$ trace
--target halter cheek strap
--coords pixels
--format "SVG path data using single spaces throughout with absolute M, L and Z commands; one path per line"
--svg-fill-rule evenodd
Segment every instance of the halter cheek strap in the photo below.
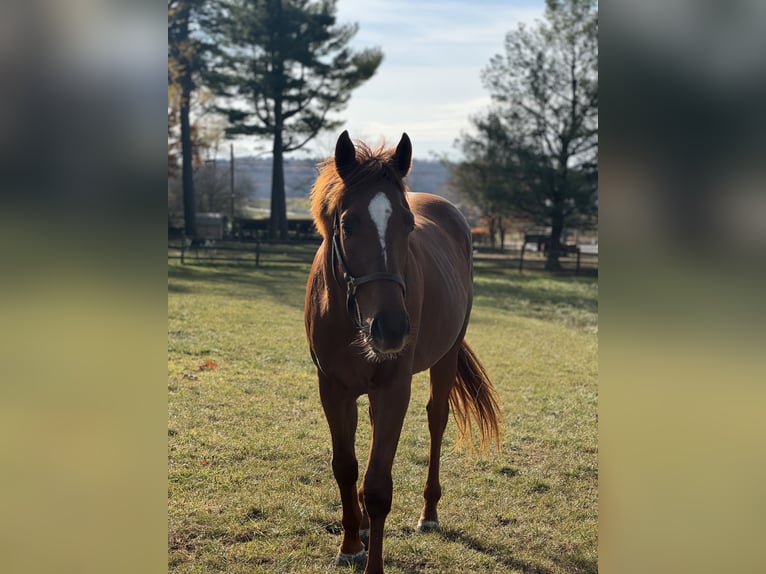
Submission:
M 336 258 L 343 272 L 343 278 L 346 284 L 346 299 L 347 309 L 354 326 L 359 330 L 364 330 L 364 326 L 356 299 L 356 291 L 359 286 L 376 281 L 385 280 L 397 283 L 402 289 L 406 297 L 406 284 L 402 278 L 396 274 L 384 272 L 376 272 L 359 277 L 355 277 L 350 271 L 340 246 L 340 234 L 339 215 L 336 211 L 333 226 L 332 249 L 332 270 L 334 279 L 337 281 L 336 270 Z

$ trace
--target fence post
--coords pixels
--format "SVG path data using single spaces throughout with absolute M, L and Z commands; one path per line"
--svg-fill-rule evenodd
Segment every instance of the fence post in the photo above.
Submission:
M 256 238 L 255 258 L 256 256 L 255 262 L 255 266 L 258 267 L 260 262 L 260 240 Z
M 185 232 L 182 236 L 181 249 L 181 265 L 185 264 L 185 255 L 186 239 Z

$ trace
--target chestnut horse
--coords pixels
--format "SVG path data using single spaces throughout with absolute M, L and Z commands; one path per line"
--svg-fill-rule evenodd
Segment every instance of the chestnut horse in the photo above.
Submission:
M 464 340 L 472 303 L 472 252 L 470 228 L 462 214 L 446 200 L 434 195 L 409 193 L 403 179 L 410 169 L 412 149 L 409 137 L 404 133 L 396 149 L 372 150 L 362 143 L 354 145 L 345 130 L 336 143 L 335 155 L 323 162 L 311 193 L 312 216 L 324 240 L 316 254 L 307 284 L 305 322 L 311 356 L 318 373 L 320 399 L 330 428 L 333 449 L 332 468 L 341 496 L 343 535 L 336 563 L 342 565 L 366 563 L 365 573 L 383 573 L 382 547 L 384 523 L 392 505 L 392 466 L 409 401 L 412 375 L 430 368 L 430 396 L 427 407 L 430 436 L 430 457 L 418 530 L 438 528 L 437 503 L 442 495 L 439 479 L 440 450 L 451 404 L 461 438 L 473 439 L 471 418 L 477 425 L 483 449 L 493 441 L 499 447 L 500 415 L 495 391 L 479 361 Z M 357 397 L 369 394 L 369 415 L 372 427 L 372 441 L 363 481 L 357 493 L 358 468 L 354 445 L 357 422 Z

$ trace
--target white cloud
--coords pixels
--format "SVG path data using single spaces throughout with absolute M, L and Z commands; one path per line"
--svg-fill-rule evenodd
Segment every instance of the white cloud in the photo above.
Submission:
M 405 130 L 412 137 L 415 157 L 429 157 L 430 152 L 456 154 L 452 143 L 469 125 L 469 116 L 487 108 L 489 98 L 479 76 L 493 55 L 502 51 L 505 34 L 522 22 L 531 23 L 542 16 L 544 7 L 542 0 L 511 4 L 501 0 L 417 0 L 339 0 L 338 7 L 338 23 L 358 22 L 360 30 L 352 42 L 356 48 L 379 46 L 384 54 L 384 60 L 374 77 L 354 92 L 347 108 L 339 114 L 352 137 L 376 145 L 383 138 L 393 146 Z M 324 134 L 309 146 L 308 153 L 323 156 L 331 152 L 337 134 Z
M 430 0 L 414 2 L 407 0 L 340 0 L 338 18 L 340 22 L 358 22 L 360 29 L 354 43 L 359 47 L 379 45 L 384 53 L 384 60 L 375 76 L 353 94 L 348 108 L 341 115 L 350 131 L 358 131 L 360 139 L 370 138 L 374 144 L 383 137 L 394 144 L 403 130 L 413 139 L 414 152 L 417 157 L 428 157 L 430 151 L 454 154 L 453 142 L 469 125 L 469 117 L 487 107 L 489 99 L 479 76 L 493 55 L 502 51 L 505 34 L 521 23 L 531 23 L 542 16 L 544 5 L 542 1 L 513 6 L 506 2 Z
M 451 101 L 435 105 L 426 109 L 411 105 L 387 105 L 387 114 L 377 114 L 374 106 L 367 109 L 364 103 L 358 107 L 359 114 L 347 115 L 348 119 L 345 125 L 354 139 L 361 139 L 375 146 L 384 140 L 391 145 L 396 143 L 402 132 L 407 132 L 413 142 L 414 156 L 422 158 L 429 157 L 433 152 L 441 154 L 446 153 L 453 156 L 457 153 L 452 144 L 460 133 L 469 128 L 469 117 L 486 108 L 489 103 L 488 96 L 460 101 Z

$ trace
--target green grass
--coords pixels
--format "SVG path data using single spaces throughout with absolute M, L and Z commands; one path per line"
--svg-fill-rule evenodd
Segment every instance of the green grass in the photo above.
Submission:
M 302 308 L 308 264 L 273 265 L 256 268 L 182 266 L 174 263 L 169 266 L 168 290 L 169 492 L 168 497 L 170 572 L 341 572 L 333 563 L 340 537 L 340 502 L 330 466 L 329 432 L 318 401 L 315 374 L 305 343 Z M 500 395 L 506 421 L 501 453 L 482 460 L 455 450 L 455 424 L 448 425 L 442 459 L 441 532 L 421 534 L 414 531 L 421 507 L 427 460 L 428 436 L 425 409 L 428 387 L 426 374 L 415 376 L 411 402 L 394 467 L 394 500 L 383 545 L 387 573 L 456 572 L 588 573 L 597 572 L 597 288 L 596 279 L 514 271 L 477 261 L 476 298 L 468 338 L 490 374 Z M 357 452 L 363 469 L 369 442 L 365 397 L 361 397 Z M 208 358 L 219 364 L 215 370 L 196 370 Z

